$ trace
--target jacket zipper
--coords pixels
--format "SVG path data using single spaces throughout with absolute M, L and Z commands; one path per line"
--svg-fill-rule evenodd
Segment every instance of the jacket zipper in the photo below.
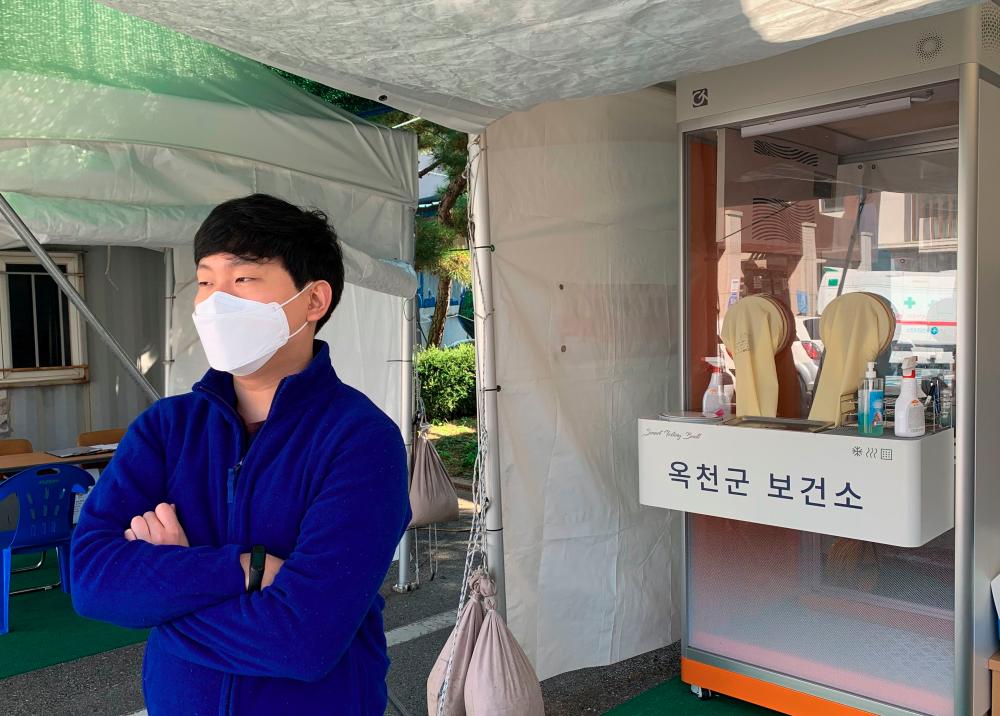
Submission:
M 231 414 L 239 428 L 237 440 L 237 452 L 241 456 L 238 462 L 227 470 L 227 535 L 230 540 L 235 539 L 235 524 L 236 511 L 235 507 L 237 482 L 240 472 L 254 444 L 259 442 L 266 425 L 262 426 L 259 432 L 248 448 L 244 449 L 243 438 L 245 427 L 241 417 L 226 401 L 213 391 L 201 386 L 200 390 L 211 396 Z M 233 706 L 233 699 L 236 686 L 236 675 L 226 674 L 223 681 L 223 695 L 221 713 L 227 716 L 232 716 Z M 276 401 L 281 389 L 280 385 L 272 403 Z
M 227 530 L 231 540 L 234 534 L 235 508 L 235 496 L 236 482 L 245 457 L 235 465 L 228 469 L 227 482 L 227 499 L 228 525 Z

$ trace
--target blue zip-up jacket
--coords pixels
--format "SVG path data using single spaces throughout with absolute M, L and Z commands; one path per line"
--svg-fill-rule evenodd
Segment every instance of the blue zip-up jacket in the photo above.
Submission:
M 71 592 L 75 609 L 84 616 L 132 628 L 151 628 L 143 665 L 143 688 L 150 716 L 333 714 L 340 716 L 383 716 L 387 698 L 385 683 L 388 661 L 379 590 L 410 518 L 406 456 L 399 428 L 364 395 L 337 379 L 326 344 L 317 340 L 312 363 L 302 372 L 281 381 L 266 421 L 249 447 L 243 422 L 236 411 L 232 375 L 210 370 L 189 394 L 160 400 L 134 421 L 83 508 L 71 544 Z M 163 502 L 174 503 L 191 547 L 159 546 L 123 538 L 131 519 Z M 249 595 L 239 557 L 257 543 L 285 562 L 271 586 Z

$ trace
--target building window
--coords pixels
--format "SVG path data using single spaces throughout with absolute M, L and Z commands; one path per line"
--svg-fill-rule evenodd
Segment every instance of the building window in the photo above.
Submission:
M 835 218 L 842 218 L 844 214 L 844 195 L 839 195 L 829 198 L 821 198 L 819 201 L 819 209 L 821 214 Z
M 88 379 L 82 319 L 53 280 L 31 254 L 14 252 L 0 252 L 0 363 L 0 387 L 83 382 Z M 50 255 L 77 290 L 82 293 L 82 261 L 78 254 L 55 253 Z

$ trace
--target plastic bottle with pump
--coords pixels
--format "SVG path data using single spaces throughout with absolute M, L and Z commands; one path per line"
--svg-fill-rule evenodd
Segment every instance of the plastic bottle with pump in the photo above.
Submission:
M 916 377 L 917 356 L 913 355 L 902 358 L 902 382 L 899 396 L 896 402 L 894 430 L 897 437 L 918 437 L 924 435 L 926 430 L 925 423 L 924 405 L 918 397 Z
M 717 357 L 705 357 L 705 362 L 712 366 L 712 374 L 709 385 L 703 396 L 703 407 L 702 414 L 707 417 L 716 417 L 721 418 L 729 415 L 729 401 L 723 385 L 721 371 L 723 364 L 722 359 Z
M 884 379 L 876 376 L 874 361 L 867 364 L 867 372 L 858 392 L 858 429 L 860 434 L 878 436 L 883 434 L 885 418 L 884 399 Z

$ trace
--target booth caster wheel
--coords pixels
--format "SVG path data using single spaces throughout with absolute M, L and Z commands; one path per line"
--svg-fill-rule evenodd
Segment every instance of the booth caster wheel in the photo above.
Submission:
M 696 695 L 699 699 L 705 701 L 714 698 L 716 695 L 716 693 L 708 689 L 695 685 L 691 685 L 691 689 L 692 693 Z

